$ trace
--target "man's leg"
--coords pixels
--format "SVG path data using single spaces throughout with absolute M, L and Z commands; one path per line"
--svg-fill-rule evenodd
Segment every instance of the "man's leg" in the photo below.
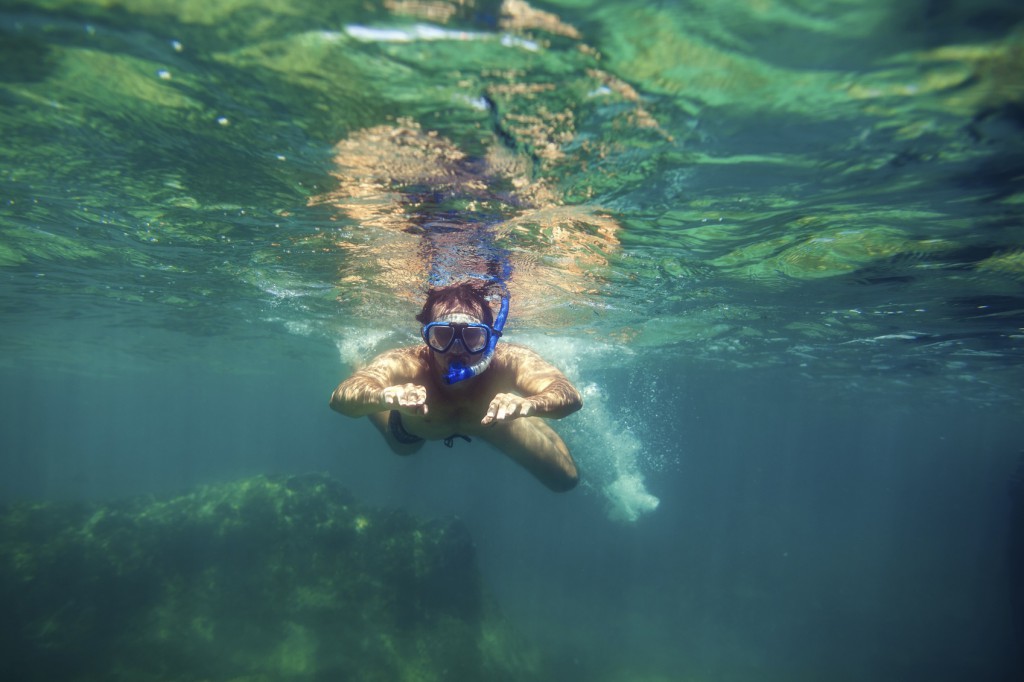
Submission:
M 484 434 L 483 438 L 526 469 L 549 488 L 557 492 L 567 491 L 575 487 L 578 482 L 578 475 L 576 466 L 565 444 L 555 431 L 539 417 L 525 417 L 504 423 L 497 423 Z

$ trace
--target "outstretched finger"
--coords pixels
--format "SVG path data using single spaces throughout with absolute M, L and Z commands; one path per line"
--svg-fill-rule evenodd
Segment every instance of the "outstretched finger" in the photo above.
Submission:
M 488 407 L 487 411 L 484 417 L 480 422 L 485 425 L 494 423 L 497 412 L 498 407 L 498 403 L 497 399 L 492 400 Z
M 410 408 L 410 412 L 416 414 L 426 414 L 427 410 L 426 403 L 426 392 L 419 386 L 407 391 L 403 396 L 402 406 Z

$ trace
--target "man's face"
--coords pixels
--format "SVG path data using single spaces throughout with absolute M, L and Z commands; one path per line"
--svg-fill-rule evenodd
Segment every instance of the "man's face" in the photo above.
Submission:
M 479 354 L 472 354 L 468 352 L 461 341 L 457 339 L 452 344 L 444 353 L 431 349 L 431 356 L 436 369 L 439 376 L 446 376 L 451 366 L 457 363 L 463 366 L 470 366 L 480 358 Z M 460 310 L 456 311 L 435 311 L 433 322 L 448 322 L 458 324 L 482 323 L 482 316 L 475 311 Z

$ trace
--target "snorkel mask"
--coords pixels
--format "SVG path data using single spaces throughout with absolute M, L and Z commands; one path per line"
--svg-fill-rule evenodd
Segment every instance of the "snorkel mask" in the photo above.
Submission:
M 430 323 L 423 328 L 423 336 L 429 347 L 438 352 L 446 352 L 457 339 L 470 354 L 482 353 L 480 359 L 470 365 L 466 365 L 457 360 L 451 363 L 444 381 L 451 385 L 478 375 L 487 369 L 493 358 L 494 351 L 508 315 L 509 299 L 507 294 L 502 297 L 499 312 L 492 326 L 478 324 L 464 325 L 454 325 L 443 323 Z M 482 347 L 472 340 L 478 338 L 479 331 L 486 333 L 486 342 Z M 436 334 L 444 327 L 445 334 Z

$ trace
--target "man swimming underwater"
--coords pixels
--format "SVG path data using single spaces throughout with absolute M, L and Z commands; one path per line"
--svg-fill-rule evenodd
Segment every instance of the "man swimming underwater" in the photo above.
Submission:
M 338 386 L 331 397 L 331 408 L 349 417 L 369 416 L 395 454 L 407 455 L 418 451 L 426 440 L 443 440 L 450 445 L 454 438 L 480 437 L 520 464 L 553 491 L 568 491 L 578 484 L 577 468 L 564 442 L 543 419 L 560 419 L 582 408 L 581 394 L 560 371 L 529 348 L 507 343 L 496 345 L 507 314 L 508 300 L 505 296 L 496 322 L 487 298 L 489 285 L 481 281 L 470 281 L 430 290 L 417 320 L 423 323 L 422 335 L 426 345 L 402 348 L 383 353 Z

